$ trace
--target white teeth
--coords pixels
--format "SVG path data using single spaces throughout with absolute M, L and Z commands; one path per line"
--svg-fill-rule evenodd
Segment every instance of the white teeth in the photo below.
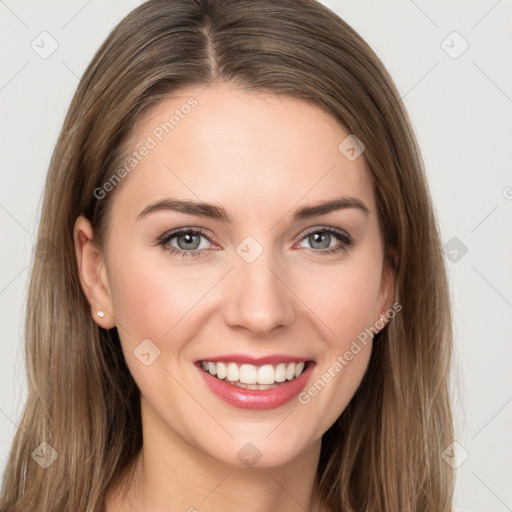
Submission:
M 275 373 L 275 382 L 284 382 L 286 379 L 286 365 L 283 363 L 281 363 L 276 366 Z
M 277 387 L 277 384 L 266 385 L 258 384 L 246 384 L 239 382 L 234 382 L 232 384 L 245 389 L 256 390 L 264 390 L 273 388 Z
M 235 382 L 239 380 L 239 368 L 237 364 L 235 363 L 228 363 L 227 368 L 227 379 L 230 381 Z
M 305 366 L 305 362 L 280 363 L 276 365 L 266 364 L 258 367 L 250 364 L 245 364 L 239 365 L 233 362 L 226 363 L 218 362 L 219 363 L 203 361 L 200 366 L 207 372 L 221 380 L 227 380 L 233 383 L 240 384 L 240 387 L 245 387 L 249 389 L 267 389 L 276 383 L 280 383 L 287 380 L 291 380 L 299 376 L 303 373 Z
M 217 378 L 221 380 L 225 379 L 227 375 L 227 369 L 225 364 L 221 362 L 217 363 L 213 363 L 216 367 Z M 209 362 L 208 365 L 209 367 Z
M 301 374 L 304 368 L 305 364 L 304 362 L 299 362 L 295 367 L 295 372 L 294 376 L 297 377 Z
M 273 384 L 275 381 L 275 371 L 272 365 L 268 364 L 263 366 L 259 367 L 257 375 L 257 380 L 258 384 Z
M 257 369 L 255 366 L 248 364 L 241 364 L 239 374 L 239 379 L 241 383 L 248 384 L 263 384 L 263 382 L 260 382 L 258 378 Z M 227 379 L 230 380 L 234 379 Z

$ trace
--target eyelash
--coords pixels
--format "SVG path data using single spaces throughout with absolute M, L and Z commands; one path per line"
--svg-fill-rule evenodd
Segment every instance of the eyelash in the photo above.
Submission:
M 204 249 L 188 251 L 177 249 L 168 245 L 170 240 L 182 234 L 186 234 L 201 235 L 210 242 L 212 242 L 207 232 L 200 228 L 190 229 L 192 228 L 180 228 L 173 231 L 164 233 L 157 241 L 157 245 L 161 246 L 167 251 L 174 255 L 184 258 L 194 258 L 203 256 Z M 309 252 L 323 256 L 341 251 L 346 251 L 354 245 L 353 239 L 345 232 L 322 226 L 322 227 L 311 229 L 304 234 L 300 241 L 301 242 L 310 235 L 316 233 L 326 232 L 335 236 L 342 243 L 333 248 L 320 250 L 310 249 L 305 248 Z

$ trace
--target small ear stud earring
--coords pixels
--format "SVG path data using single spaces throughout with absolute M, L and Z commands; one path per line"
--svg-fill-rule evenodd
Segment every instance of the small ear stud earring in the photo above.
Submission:
M 97 314 L 98 317 L 103 318 L 104 316 L 104 312 L 102 311 L 98 311 Z

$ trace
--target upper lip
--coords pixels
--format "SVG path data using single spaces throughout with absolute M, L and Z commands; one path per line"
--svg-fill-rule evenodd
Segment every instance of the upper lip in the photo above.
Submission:
M 234 362 L 240 364 L 250 364 L 255 366 L 259 366 L 267 364 L 274 364 L 296 362 L 307 362 L 313 360 L 310 358 L 298 356 L 282 354 L 277 354 L 260 357 L 252 357 L 248 355 L 236 354 L 226 354 L 226 355 L 207 357 L 197 360 L 196 363 L 203 361 L 210 362 Z

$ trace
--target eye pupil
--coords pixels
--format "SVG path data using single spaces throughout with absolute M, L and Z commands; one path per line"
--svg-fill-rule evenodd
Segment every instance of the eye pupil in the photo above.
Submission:
M 330 234 L 329 234 L 325 232 L 316 232 L 310 235 L 309 234 L 310 242 L 311 243 L 313 247 L 315 243 L 320 243 L 322 247 L 317 247 L 315 248 L 323 249 L 328 248 L 330 243 Z M 325 244 L 326 240 L 328 242 Z
M 188 233 L 180 235 L 177 237 L 178 247 L 179 245 L 181 249 L 197 249 L 198 246 L 199 248 L 199 243 L 196 243 L 199 241 L 199 237 L 196 235 Z M 180 242 L 182 239 L 186 239 L 186 244 L 184 248 Z M 194 242 L 194 237 L 196 244 L 192 247 L 190 244 Z

